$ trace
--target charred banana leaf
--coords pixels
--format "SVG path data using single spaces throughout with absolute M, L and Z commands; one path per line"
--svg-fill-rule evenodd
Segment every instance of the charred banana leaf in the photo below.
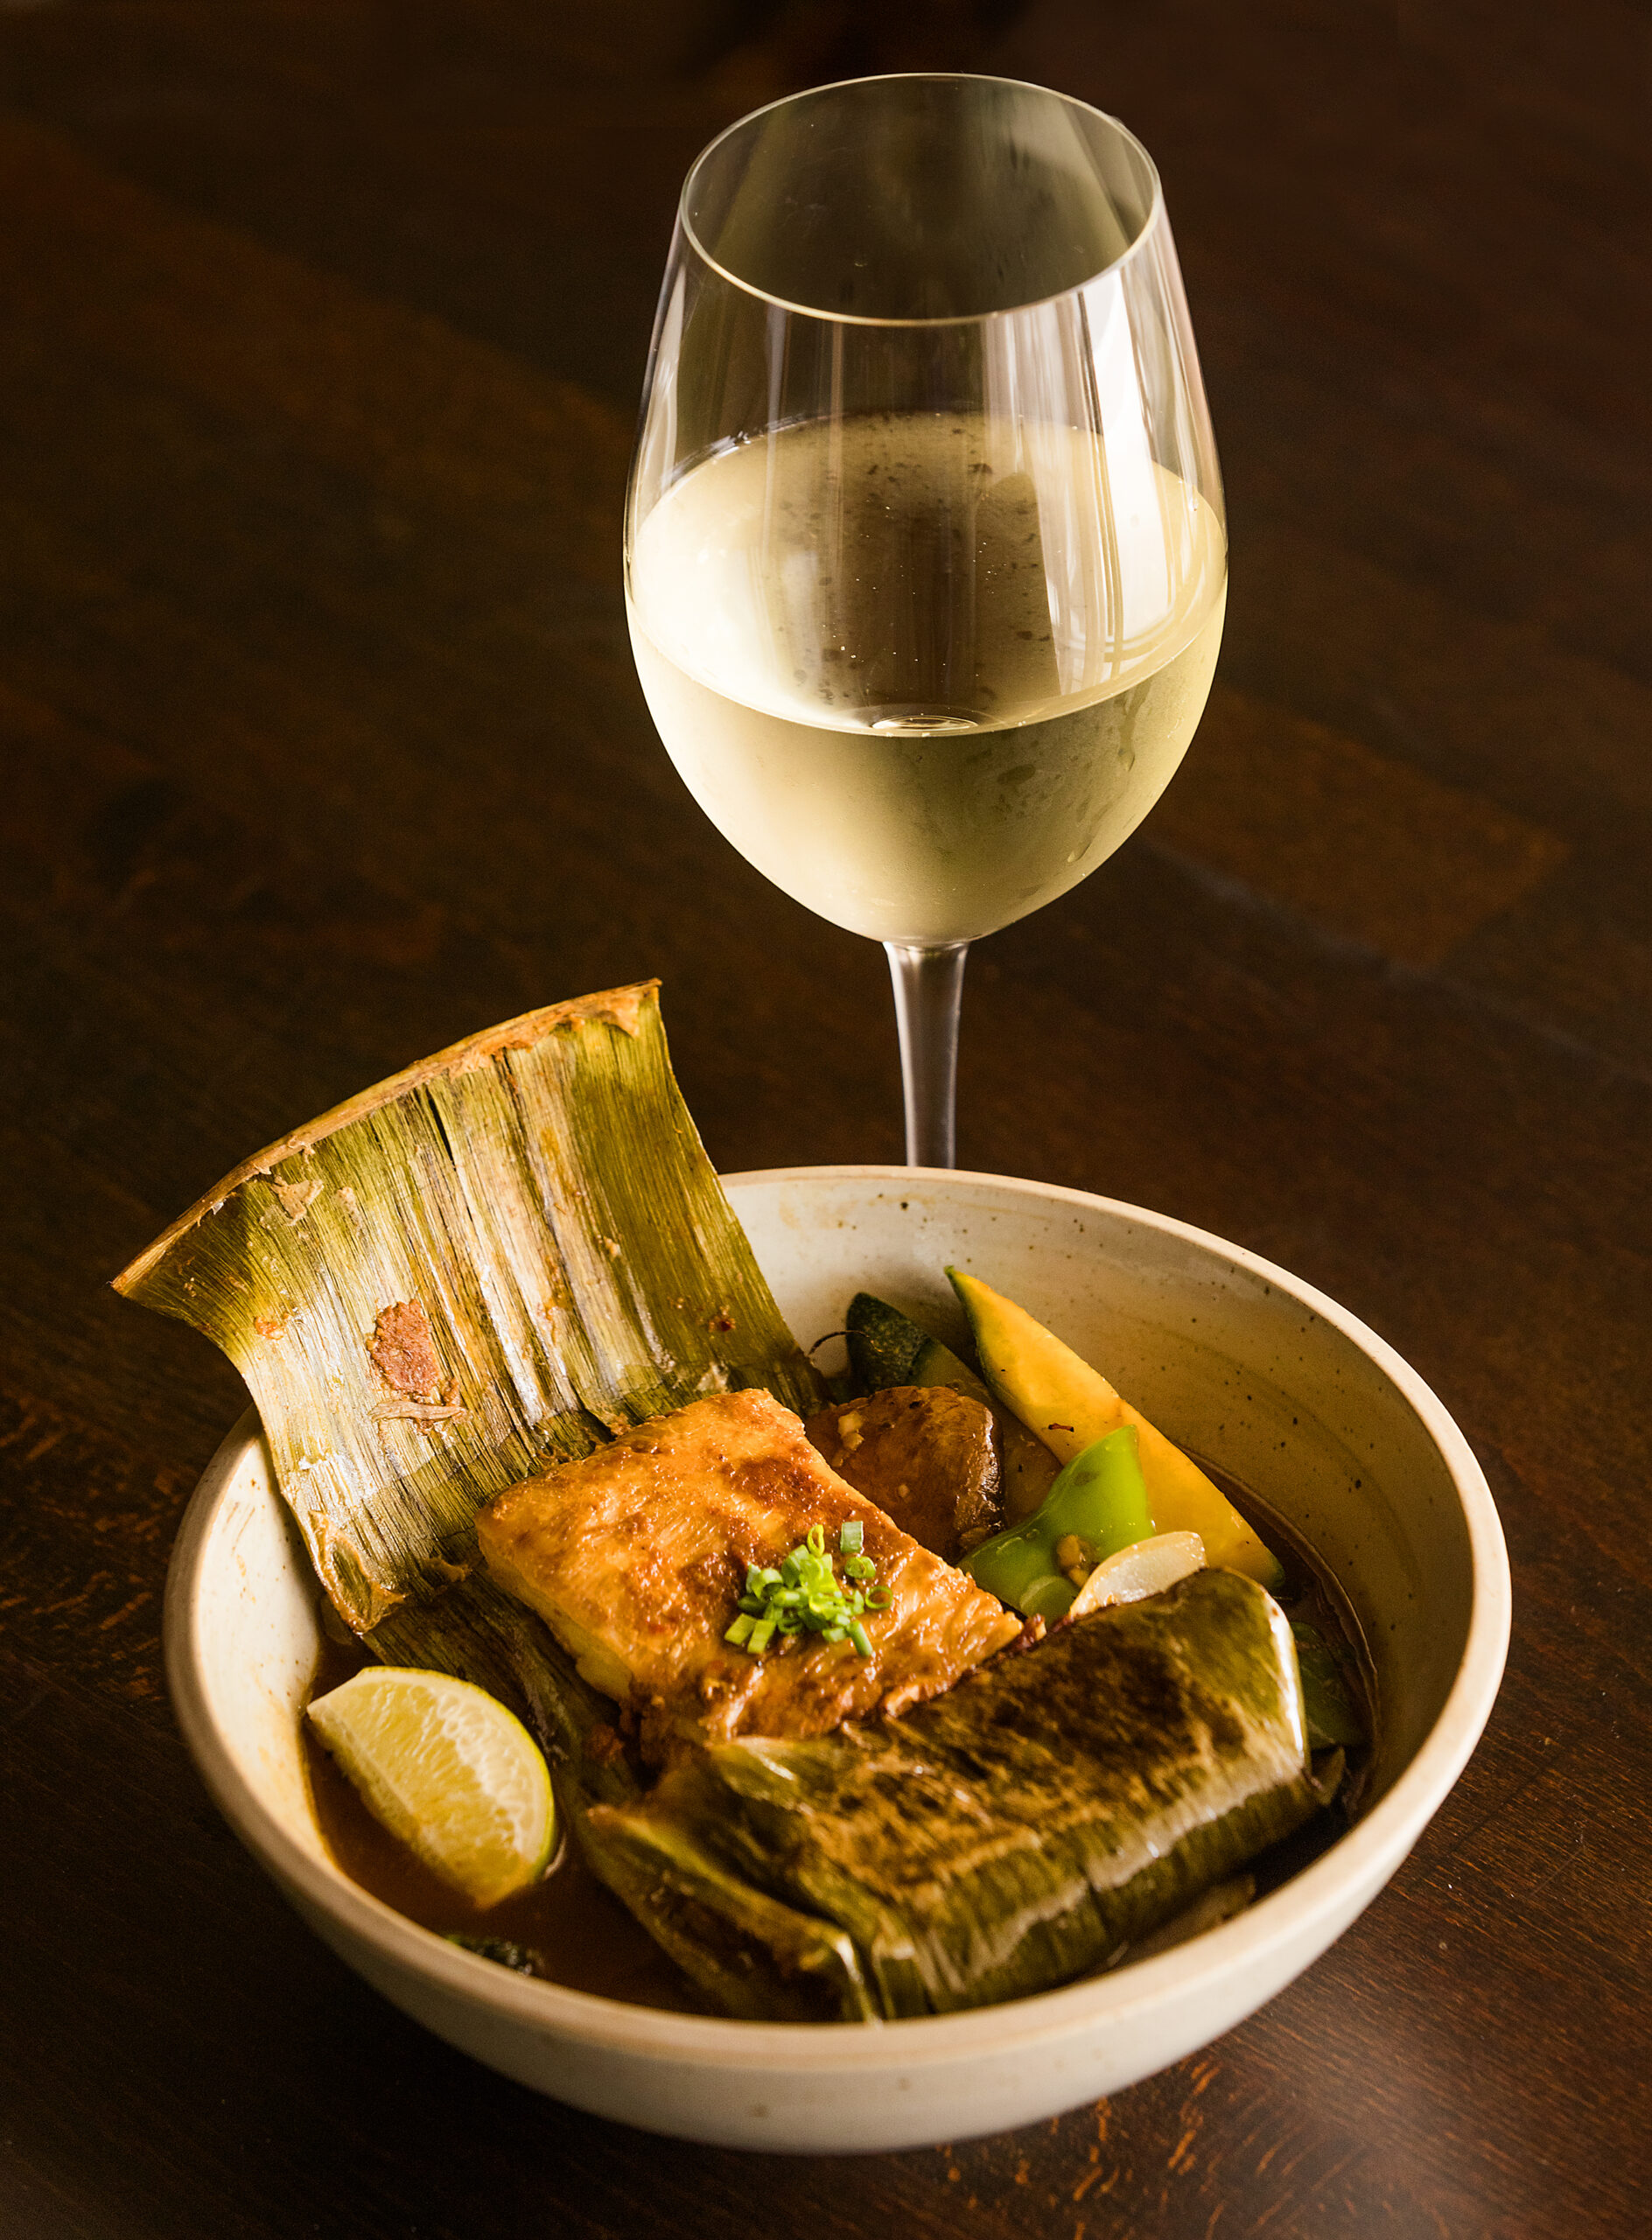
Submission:
M 639 1813 L 625 1842 L 610 1844 L 584 1830 L 586 1856 L 602 1878 L 688 1977 L 726 2012 L 746 2020 L 814 2022 L 880 2020 L 881 2012 L 865 1979 L 853 1938 L 830 1921 L 774 1899 L 722 1861 L 713 1849 L 685 1824 Z
M 629 1757 L 612 1726 L 615 1706 L 584 1680 L 570 1658 L 536 1616 L 502 1597 L 493 1616 L 505 1675 L 516 1682 L 550 1760 L 559 1815 L 587 1860 L 690 1978 L 723 2011 L 746 2019 L 808 2021 L 878 2020 L 851 1940 L 831 1924 L 768 1898 L 730 1870 L 686 1830 L 662 1824 L 626 1846 L 612 1846 L 594 1836 L 592 1809 L 635 1809 L 643 1795 Z
M 518 1700 L 522 1662 L 542 1663 L 541 1646 L 509 1638 L 505 1600 L 477 1571 L 472 1520 L 479 1507 L 525 1475 L 704 1393 L 760 1384 L 802 1414 L 819 1404 L 822 1390 L 783 1322 L 702 1147 L 670 1070 L 654 982 L 537 1011 L 467 1040 L 368 1091 L 242 1164 L 115 1280 L 123 1294 L 194 1325 L 240 1368 L 257 1404 L 282 1490 L 297 1516 L 323 1583 L 344 1618 L 388 1661 L 441 1666 Z
M 799 1743 L 756 1740 L 724 1745 L 668 1774 L 646 1802 L 592 1810 L 586 1835 L 592 1861 L 691 1975 L 715 1992 L 709 1965 L 695 1964 L 691 1919 L 682 1907 L 656 1910 L 649 1892 L 710 1859 L 727 1880 L 698 1888 L 708 1947 L 744 1933 L 740 2013 L 787 2013 L 796 1998 L 797 1957 L 767 1927 L 771 1905 L 815 1922 L 847 1938 L 874 2014 L 890 2019 L 967 2008 L 1040 1992 L 1106 1962 L 1305 1821 L 1320 1802 L 1309 1774 L 1299 1684 L 1289 1624 L 1264 1590 L 1239 1574 L 1211 1570 L 1154 1599 L 1094 1614 L 1027 1652 L 1011 1652 L 906 1716 Z M 836 2010 L 847 2020 L 857 2011 L 846 1965 Z

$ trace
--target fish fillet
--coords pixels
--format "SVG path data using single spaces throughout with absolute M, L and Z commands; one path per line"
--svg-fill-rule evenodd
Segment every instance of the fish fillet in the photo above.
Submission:
M 761 1390 L 712 1396 L 647 1423 L 592 1454 L 524 1481 L 497 1498 L 477 1519 L 481 1551 L 495 1580 L 542 1616 L 592 1684 L 639 1718 L 645 1757 L 661 1760 L 680 1742 L 711 1744 L 746 1735 L 797 1739 L 827 1732 L 846 1719 L 892 1715 L 942 1690 L 1018 1634 L 1021 1619 L 900 1530 L 884 1512 L 840 1479 L 807 1440 L 799 1419 Z M 777 1565 L 817 1522 L 834 1554 L 844 1521 L 858 1520 L 889 1606 L 865 1616 L 872 1656 L 808 1634 L 775 1642 L 759 1658 L 724 1642 L 750 1564 Z

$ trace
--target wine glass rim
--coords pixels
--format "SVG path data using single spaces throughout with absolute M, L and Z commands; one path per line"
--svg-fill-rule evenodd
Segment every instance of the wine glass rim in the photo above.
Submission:
M 1013 318 L 1073 296 L 1130 262 L 1153 233 L 1165 214 L 1163 186 L 1158 166 L 1141 139 L 1113 114 L 1052 87 L 994 74 L 917 71 L 872 74 L 798 89 L 741 115 L 706 144 L 688 169 L 679 197 L 677 224 L 700 261 L 726 282 L 757 300 L 791 314 L 843 326 L 901 329 L 935 329 L 983 325 L 992 320 Z M 726 141 L 771 111 L 851 87 L 903 82 L 1006 86 L 1037 94 L 1101 120 L 1133 150 L 1145 167 L 1152 191 L 1144 219 L 1124 249 L 1069 287 L 997 311 L 926 317 L 887 318 L 845 312 L 789 299 L 748 281 L 714 256 L 696 230 L 690 211 L 690 192 L 704 166 Z

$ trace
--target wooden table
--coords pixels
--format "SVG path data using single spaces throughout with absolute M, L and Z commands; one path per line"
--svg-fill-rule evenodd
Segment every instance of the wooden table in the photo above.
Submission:
M 1652 2226 L 1648 2101 L 1652 1152 L 1652 674 L 1645 18 L 1617 0 L 1487 1 L 760 0 L 262 0 L 10 6 L 0 11 L 0 581 L 5 1144 L 0 1745 L 5 1766 L 0 2230 L 10 2240 L 809 2234 L 1628 2236 Z M 1507 1684 L 1483 1746 L 1394 1886 L 1303 1981 L 1204 2054 L 1114 2100 L 1025 2133 L 904 2156 L 792 2166 L 653 2139 L 543 2102 L 464 2061 L 384 2006 L 300 1928 L 210 1809 L 172 1727 L 158 1651 L 166 1551 L 192 1481 L 242 1402 L 235 1376 L 190 1334 L 120 1305 L 104 1279 L 240 1155 L 409 1059 L 527 1005 L 659 971 L 686 1092 L 723 1166 L 896 1156 L 898 1084 L 882 959 L 769 890 L 692 808 L 655 740 L 632 674 L 618 584 L 618 511 L 654 297 L 681 172 L 714 129 L 793 85 L 916 65 L 1046 79 L 1123 114 L 1163 165 L 1230 485 L 1234 587 L 1217 692 L 1186 768 L 1139 838 L 1078 892 L 983 948 L 970 971 L 961 1158 L 1161 1208 L 1260 1250 L 1330 1291 L 1393 1340 L 1455 1410 L 1492 1478 L 1515 1558 L 1517 1619 Z

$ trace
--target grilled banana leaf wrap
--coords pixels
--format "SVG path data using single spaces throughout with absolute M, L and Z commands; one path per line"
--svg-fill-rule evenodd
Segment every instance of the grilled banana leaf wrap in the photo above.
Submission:
M 716 1746 L 671 1769 L 646 1798 L 590 1802 L 576 1816 L 591 1864 L 684 1970 L 724 2011 L 754 2019 L 878 2020 L 952 2012 L 1039 1993 L 1101 1966 L 1309 1817 L 1322 1799 L 1310 1775 L 1295 1651 L 1288 1622 L 1265 1590 L 1239 1573 L 1207 1570 L 1158 1597 L 1087 1615 L 1027 1651 L 1012 1650 L 898 1720 L 871 1721 L 800 1743 L 752 1739 Z

